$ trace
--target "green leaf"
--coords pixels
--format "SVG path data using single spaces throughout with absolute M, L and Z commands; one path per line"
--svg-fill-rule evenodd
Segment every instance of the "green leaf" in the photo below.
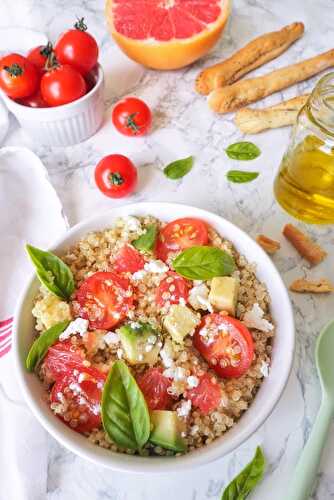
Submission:
M 229 181 L 235 183 L 245 183 L 250 182 L 257 178 L 259 176 L 259 172 L 251 172 L 236 170 L 231 170 L 227 172 L 226 176 Z
M 261 152 L 259 148 L 254 144 L 250 142 L 242 141 L 229 145 L 227 149 L 225 150 L 227 155 L 232 159 L 237 160 L 252 160 L 260 156 Z
M 39 364 L 44 357 L 47 352 L 48 348 L 55 343 L 58 339 L 61 333 L 66 329 L 70 322 L 71 321 L 65 321 L 58 323 L 42 333 L 34 342 L 31 347 L 29 351 L 28 355 L 26 359 L 26 367 L 28 371 L 32 372 L 37 364 Z
M 235 269 L 235 263 L 233 257 L 223 250 L 216 247 L 202 246 L 195 246 L 185 250 L 176 257 L 172 262 L 172 266 L 177 273 L 187 278 L 197 280 L 204 280 L 219 276 L 223 276 L 230 275 Z
M 254 457 L 250 463 L 234 478 L 224 491 L 221 500 L 245 500 L 258 483 L 262 480 L 265 468 L 265 458 L 261 448 L 257 447 Z
M 166 166 L 163 171 L 166 177 L 170 179 L 175 180 L 179 179 L 183 177 L 190 172 L 193 166 L 194 162 L 194 158 L 195 157 L 191 156 L 184 159 L 181 159 L 173 162 Z
M 35 267 L 37 276 L 42 284 L 51 292 L 57 296 L 65 300 L 69 299 L 75 288 L 73 276 L 70 269 L 62 260 L 52 253 L 41 250 L 28 244 L 26 248 L 30 258 Z
M 126 364 L 122 361 L 116 361 L 113 365 L 103 389 L 102 400 L 102 420 L 105 431 L 116 444 L 123 448 L 129 448 L 138 450 L 142 448 L 149 439 L 150 431 L 150 420 L 149 413 L 145 399 L 134 378 L 131 374 Z
M 146 232 L 137 239 L 133 241 L 132 240 L 132 245 L 139 250 L 143 251 L 148 252 L 152 251 L 155 245 L 156 240 L 158 232 L 158 229 L 156 224 L 152 224 L 148 226 L 147 227 Z

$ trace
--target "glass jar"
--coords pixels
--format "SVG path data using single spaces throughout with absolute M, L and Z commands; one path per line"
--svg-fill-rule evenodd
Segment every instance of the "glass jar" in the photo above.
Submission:
M 277 200 L 283 208 L 293 216 L 306 222 L 320 224 L 334 223 L 334 73 L 329 73 L 320 80 L 313 91 L 304 107 L 300 111 L 290 139 L 290 143 L 281 163 L 274 185 L 274 192 Z

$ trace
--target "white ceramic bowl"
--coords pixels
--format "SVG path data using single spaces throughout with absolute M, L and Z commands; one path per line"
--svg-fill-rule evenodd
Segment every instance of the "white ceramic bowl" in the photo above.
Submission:
M 43 145 L 54 146 L 67 146 L 79 143 L 91 137 L 98 129 L 102 124 L 104 112 L 103 90 L 104 84 L 104 75 L 101 65 L 97 65 L 96 69 L 91 73 L 96 82 L 94 86 L 88 93 L 77 100 L 61 106 L 44 108 L 33 108 L 26 106 L 20 104 L 11 99 L 2 92 L 1 94 L 8 108 L 15 116 L 26 133 L 31 136 L 33 140 Z
M 257 276 L 267 285 L 271 300 L 271 311 L 277 326 L 269 377 L 264 380 L 252 404 L 234 427 L 210 445 L 180 457 L 141 457 L 115 453 L 92 444 L 86 438 L 71 430 L 52 414 L 47 404 L 43 399 L 44 391 L 38 378 L 25 370 L 25 359 L 34 337 L 34 321 L 31 313 L 33 301 L 38 285 L 36 277 L 30 280 L 19 299 L 15 316 L 13 346 L 17 375 L 27 403 L 41 424 L 62 444 L 73 452 L 97 464 L 116 470 L 144 473 L 178 471 L 210 462 L 232 451 L 256 431 L 269 415 L 278 401 L 286 384 L 292 365 L 295 341 L 293 315 L 288 294 L 279 274 L 269 257 L 248 235 L 222 217 L 200 209 L 184 205 L 164 203 L 141 203 L 121 207 L 91 218 L 75 226 L 59 241 L 51 249 L 60 254 L 90 231 L 103 229 L 110 226 L 113 220 L 120 216 L 150 214 L 166 221 L 182 217 L 196 217 L 206 221 L 220 233 L 233 242 L 240 253 L 245 255 L 248 260 L 257 264 Z

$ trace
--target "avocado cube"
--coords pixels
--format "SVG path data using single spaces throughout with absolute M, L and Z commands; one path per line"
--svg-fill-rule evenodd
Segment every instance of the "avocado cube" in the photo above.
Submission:
M 153 428 L 150 438 L 150 441 L 154 444 L 163 448 L 177 452 L 184 452 L 187 447 L 186 443 L 181 434 L 184 427 L 184 425 L 175 411 L 159 410 L 153 410 L 150 415 Z
M 161 344 L 159 341 L 159 334 L 149 323 L 135 322 L 134 321 L 126 324 L 117 330 L 120 337 L 126 360 L 131 364 L 146 364 L 153 365 L 157 362 Z
M 227 312 L 232 316 L 235 316 L 236 311 L 236 307 L 238 295 L 239 285 L 239 280 L 233 277 L 214 277 L 211 282 L 211 289 L 208 297 L 210 302 L 215 309 L 219 311 L 223 310 Z
M 163 323 L 165 328 L 171 336 L 175 342 L 182 344 L 185 337 L 193 332 L 194 328 L 199 324 L 200 318 L 198 314 L 194 313 L 191 309 L 186 306 L 180 305 L 172 305 L 170 308 L 168 313 L 165 317 Z

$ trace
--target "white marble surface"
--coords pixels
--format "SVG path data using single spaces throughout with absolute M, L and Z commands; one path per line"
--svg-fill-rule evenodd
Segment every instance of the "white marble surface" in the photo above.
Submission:
M 127 139 L 118 135 L 111 127 L 108 114 L 105 126 L 96 137 L 81 145 L 65 149 L 44 148 L 30 142 L 22 133 L 12 116 L 6 145 L 27 145 L 41 157 L 59 194 L 71 224 L 118 203 L 104 197 L 96 190 L 93 180 L 94 165 L 105 154 L 115 152 L 126 154 L 140 167 L 140 181 L 137 193 L 126 201 L 154 200 L 183 202 L 211 210 L 224 216 L 254 236 L 260 231 L 281 240 L 283 250 L 273 259 L 287 284 L 299 275 L 334 277 L 333 255 L 334 231 L 329 227 L 312 227 L 308 228 L 329 252 L 329 258 L 312 272 L 280 235 L 281 228 L 289 219 L 275 202 L 272 193 L 273 178 L 289 136 L 289 129 L 266 132 L 254 138 L 262 150 L 262 156 L 244 168 L 262 172 L 257 181 L 244 185 L 227 184 L 224 173 L 238 164 L 225 157 L 224 148 L 242 137 L 232 122 L 232 116 L 214 116 L 208 109 L 204 98 L 196 95 L 193 89 L 195 76 L 200 68 L 230 54 L 254 36 L 294 21 L 304 21 L 306 26 L 305 36 L 285 54 L 256 72 L 260 74 L 285 64 L 297 61 L 333 47 L 334 0 L 235 0 L 231 19 L 224 36 L 215 51 L 195 65 L 182 71 L 161 73 L 144 70 L 121 55 L 107 34 L 104 23 L 102 0 L 16 0 L 0 0 L 0 26 L 22 25 L 47 32 L 52 40 L 67 25 L 71 25 L 75 16 L 85 16 L 91 30 L 101 44 L 101 61 L 107 68 L 107 103 L 127 93 L 133 93 L 145 99 L 154 111 L 154 132 L 144 139 Z M 258 500 L 281 500 L 285 498 L 286 486 L 319 407 L 320 391 L 314 364 L 314 343 L 319 330 L 333 316 L 334 296 L 291 295 L 294 307 L 297 330 L 297 346 L 294 366 L 289 382 L 281 400 L 267 422 L 251 438 L 232 454 L 206 467 L 179 475 L 147 477 L 130 476 L 101 469 L 73 455 L 49 438 L 49 461 L 46 500 L 170 500 L 219 500 L 222 487 L 250 459 L 258 443 L 263 446 L 268 462 L 266 477 L 253 496 Z M 332 428 L 322 462 L 315 499 L 328 500 L 334 497 L 334 428 Z M 196 156 L 196 166 L 191 174 L 179 182 L 168 181 L 159 170 L 165 163 L 189 154 Z M 266 104 L 275 103 L 312 87 L 317 78 L 267 99 Z

